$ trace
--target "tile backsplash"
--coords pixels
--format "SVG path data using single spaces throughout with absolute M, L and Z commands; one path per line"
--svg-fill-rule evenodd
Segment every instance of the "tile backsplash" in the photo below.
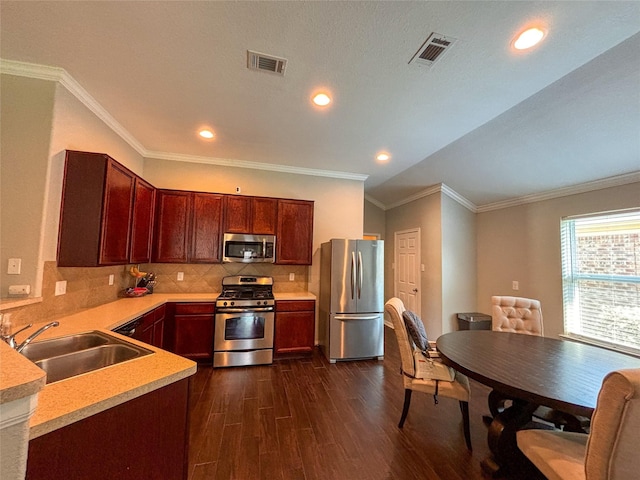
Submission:
M 105 267 L 72 267 L 58 268 L 55 262 L 45 262 L 43 282 L 42 302 L 30 305 L 3 310 L 3 313 L 11 313 L 14 327 L 31 323 L 36 323 L 55 319 L 106 303 L 117 300 L 125 288 L 134 286 L 135 280 L 129 273 L 130 265 Z M 295 293 L 308 291 L 308 266 L 290 266 L 284 265 L 228 263 L 230 264 L 141 264 L 138 268 L 142 271 L 155 273 L 157 282 L 153 292 L 160 293 L 196 293 L 217 292 L 221 290 L 222 277 L 229 275 L 265 275 L 274 277 L 274 293 L 290 292 Z M 66 294 L 58 296 L 54 295 L 56 281 L 67 280 Z M 114 274 L 114 285 L 108 285 L 110 274 Z M 183 272 L 183 280 L 178 282 L 178 272 Z M 296 278 L 290 282 L 290 274 Z

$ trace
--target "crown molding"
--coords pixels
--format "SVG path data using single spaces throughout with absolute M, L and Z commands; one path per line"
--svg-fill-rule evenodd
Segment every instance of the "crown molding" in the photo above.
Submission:
M 355 180 L 364 182 L 369 175 L 306 168 L 240 160 L 219 158 L 161 152 L 146 151 L 145 158 L 194 163 L 198 163 L 241 168 L 271 171 L 282 173 L 286 173 L 351 180 Z
M 384 211 L 387 209 L 384 204 L 380 202 L 374 198 L 369 195 L 365 193 L 364 195 L 364 199 L 369 202 L 373 204 Z
M 85 106 L 134 149 L 139 155 L 144 156 L 146 151 L 143 145 L 139 142 L 116 120 L 108 112 L 97 100 L 93 97 L 70 75 L 63 68 L 45 66 L 22 62 L 0 59 L 0 73 L 39 79 L 57 82 L 63 86 Z
M 477 207 L 477 212 L 480 213 L 543 201 L 602 189 L 620 186 L 632 183 L 640 182 L 640 171 L 616 176 L 563 188 L 535 194 L 528 195 L 504 201 L 490 203 Z
M 457 202 L 475 214 L 477 210 L 477 207 L 467 199 L 443 183 L 439 184 L 433 185 L 410 196 L 404 199 L 389 205 L 380 207 L 385 210 L 389 210 L 406 204 L 436 193 L 441 193 L 446 195 L 453 200 Z
M 208 164 L 303 175 L 360 181 L 364 182 L 370 175 L 298 167 L 240 160 L 226 159 L 160 152 L 149 151 L 131 134 L 94 98 L 64 69 L 10 60 L 0 59 L 0 73 L 58 82 L 63 86 L 84 105 L 144 158 L 153 158 L 174 161 Z

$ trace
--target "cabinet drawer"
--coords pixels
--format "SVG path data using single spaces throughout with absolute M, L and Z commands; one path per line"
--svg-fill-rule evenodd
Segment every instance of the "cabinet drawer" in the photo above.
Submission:
M 206 314 L 213 314 L 215 307 L 215 303 L 175 303 L 175 314 L 178 315 Z
M 292 301 L 286 300 L 276 301 L 276 312 L 284 312 L 307 311 L 315 311 L 315 300 L 300 300 Z

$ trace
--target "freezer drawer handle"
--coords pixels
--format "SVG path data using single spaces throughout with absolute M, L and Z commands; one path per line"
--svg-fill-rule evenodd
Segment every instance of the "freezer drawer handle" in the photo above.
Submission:
M 375 320 L 379 318 L 379 315 L 363 316 L 356 316 L 352 315 L 348 316 L 340 316 L 336 315 L 333 319 L 340 320 Z

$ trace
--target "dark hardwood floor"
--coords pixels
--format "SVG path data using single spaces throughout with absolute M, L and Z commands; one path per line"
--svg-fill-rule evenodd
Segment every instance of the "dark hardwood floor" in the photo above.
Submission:
M 385 361 L 363 360 L 330 364 L 318 350 L 312 357 L 274 361 L 274 365 L 215 369 L 201 365 L 192 382 L 189 479 L 270 479 L 340 480 L 425 479 L 465 480 L 484 479 L 479 462 L 488 454 L 487 431 L 481 416 L 488 413 L 487 398 L 489 389 L 473 381 L 470 407 L 473 453 L 466 450 L 458 401 L 440 397 L 439 405 L 434 405 L 433 397 L 415 392 L 404 429 L 397 428 L 404 398 L 398 350 L 393 331 L 385 327 Z

